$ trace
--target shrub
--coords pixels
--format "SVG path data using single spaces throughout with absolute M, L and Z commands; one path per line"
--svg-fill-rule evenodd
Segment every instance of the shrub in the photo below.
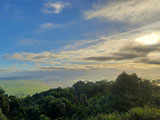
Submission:
M 126 113 L 124 118 L 122 119 L 127 120 L 160 120 L 160 109 L 148 107 L 143 107 L 145 108 L 136 107 L 138 108 L 133 108 L 127 113 Z
M 87 120 L 120 120 L 120 117 L 118 113 L 111 113 L 113 114 L 109 114 L 107 115 L 101 114 L 97 116 L 93 117 L 91 117 Z

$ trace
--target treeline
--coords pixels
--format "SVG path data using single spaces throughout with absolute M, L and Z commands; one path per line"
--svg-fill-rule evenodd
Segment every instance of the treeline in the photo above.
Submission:
M 79 81 L 71 87 L 67 88 L 58 88 L 49 90 L 45 92 L 38 93 L 32 96 L 28 96 L 24 98 L 18 98 L 14 96 L 9 96 L 5 93 L 3 89 L 0 89 L 0 120 L 160 120 L 160 87 L 154 82 L 148 80 L 144 80 L 140 78 L 135 74 L 128 75 L 128 74 L 124 72 L 119 75 L 115 81 L 107 81 L 87 82 Z

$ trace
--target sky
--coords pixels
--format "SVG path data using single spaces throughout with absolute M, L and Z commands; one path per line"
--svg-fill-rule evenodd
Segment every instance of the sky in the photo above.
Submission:
M 79 80 L 88 80 L 93 81 L 105 79 L 109 80 L 113 80 L 123 71 L 130 73 L 136 72 L 141 77 L 147 79 L 160 79 L 160 22 L 160 7 L 159 0 L 0 0 L 0 80 L 25 80 L 50 81 L 59 82 L 63 85 L 69 85 Z

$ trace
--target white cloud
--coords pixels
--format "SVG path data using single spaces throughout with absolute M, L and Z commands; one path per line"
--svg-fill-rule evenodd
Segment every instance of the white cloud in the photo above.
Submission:
M 49 2 L 44 4 L 45 7 L 44 12 L 48 14 L 58 14 L 65 8 L 71 6 L 71 4 L 70 3 L 58 2 Z
M 54 27 L 54 24 L 52 23 L 47 23 L 43 24 L 39 27 L 42 29 L 49 29 Z
M 108 20 L 119 21 L 133 23 L 137 23 L 150 22 L 156 20 L 158 20 L 160 17 L 159 18 L 160 11 L 160 7 L 159 0 L 116 0 L 113 2 L 111 2 L 105 5 L 95 5 L 93 9 L 91 10 L 85 11 L 84 14 L 86 19 L 100 18 L 101 19 Z
M 72 45 L 74 47 L 68 46 L 69 50 L 64 49 L 57 53 L 50 52 L 32 53 L 18 53 L 6 55 L 4 55 L 5 58 L 10 59 L 14 59 L 24 61 L 30 61 L 36 63 L 45 63 L 49 65 L 46 67 L 43 66 L 40 68 L 45 69 L 95 69 L 114 68 L 129 67 L 131 66 L 137 68 L 141 67 L 142 68 L 151 68 L 160 67 L 159 57 L 160 47 L 160 40 L 159 42 L 160 36 L 160 22 L 158 22 L 138 29 L 123 33 L 115 35 L 109 36 L 101 36 L 95 39 L 92 40 L 94 41 L 88 40 L 83 40 L 76 43 Z M 153 44 L 146 44 L 150 38 L 156 39 L 156 44 L 153 40 Z M 137 41 L 137 39 L 141 39 L 141 42 Z M 159 36 L 159 37 L 153 37 L 153 35 Z M 152 60 L 151 58 L 150 56 L 152 56 Z M 141 38 L 146 38 L 144 39 Z
M 60 64 L 54 60 L 56 60 L 56 59 L 60 58 L 60 56 L 53 54 L 55 53 L 48 52 L 34 53 L 28 53 L 24 52 L 22 53 L 16 53 L 11 55 L 11 54 L 4 55 L 3 57 L 7 58 L 8 59 L 12 59 L 24 61 L 28 61 L 36 63 L 40 63 L 53 64 L 51 65 L 56 64 Z
M 50 23 L 45 23 L 41 25 L 40 26 L 41 31 L 42 30 L 47 29 L 52 29 L 62 27 L 58 24 Z

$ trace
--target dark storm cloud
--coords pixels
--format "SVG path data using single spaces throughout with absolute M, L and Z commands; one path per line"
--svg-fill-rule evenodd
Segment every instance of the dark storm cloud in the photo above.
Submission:
M 85 58 L 85 60 L 92 61 L 108 61 L 112 60 L 116 61 L 129 60 L 133 60 L 137 62 L 147 63 L 152 64 L 160 64 L 160 62 L 157 60 L 151 60 L 147 57 L 150 53 L 155 52 L 160 50 L 160 44 L 150 45 L 146 45 L 132 44 L 128 44 L 124 46 L 118 51 L 113 53 L 112 52 L 110 56 L 105 56 L 91 57 Z
M 139 61 L 144 63 L 151 64 L 160 65 L 160 60 L 157 58 L 156 60 L 152 60 L 152 58 L 143 58 L 145 59 L 140 59 Z
M 111 57 L 99 56 L 101 57 L 89 57 L 85 59 L 87 60 L 100 61 L 105 61 L 114 60 L 118 61 L 116 60 L 121 60 L 134 59 L 142 56 L 142 54 L 134 53 L 122 53 L 116 52 L 118 53 L 113 53 Z
M 127 51 L 134 51 L 138 53 L 138 52 L 143 53 L 148 53 L 153 52 L 159 50 L 160 50 L 160 44 L 157 44 L 153 45 L 128 45 L 123 47 L 125 48 L 122 48 L 122 50 Z

